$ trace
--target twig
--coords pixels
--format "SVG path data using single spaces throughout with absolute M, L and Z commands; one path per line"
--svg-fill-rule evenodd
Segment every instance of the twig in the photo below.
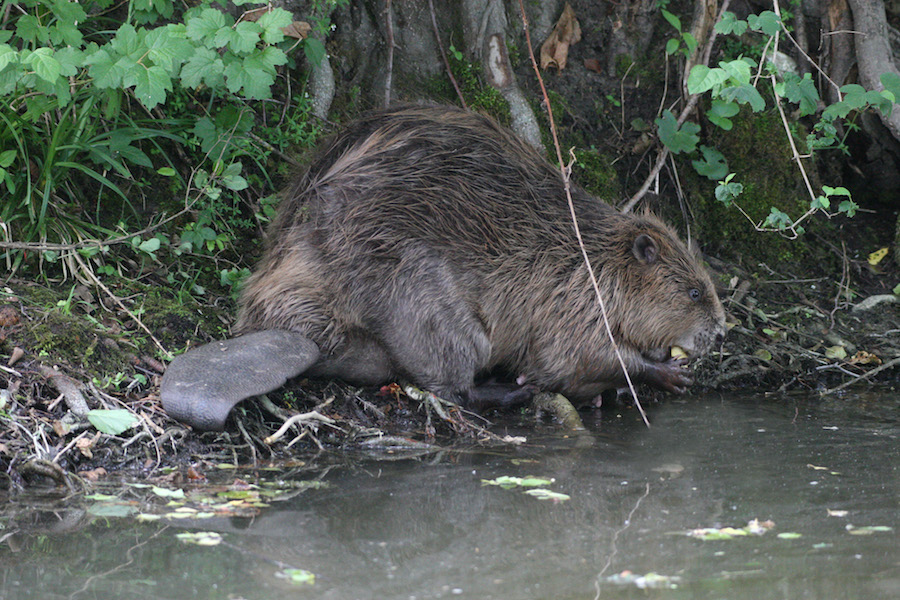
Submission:
M 823 391 L 821 395 L 830 395 L 846 388 L 854 384 L 860 380 L 865 380 L 887 369 L 900 365 L 900 357 L 897 357 L 871 370 L 857 376 L 851 380 L 843 383 L 836 387 Z
M 387 31 L 387 58 L 384 97 L 384 107 L 390 106 L 391 102 L 392 69 L 393 65 L 394 37 L 392 23 L 392 0 L 385 0 L 386 29 Z
M 645 492 L 638 499 L 626 518 L 623 527 L 615 531 L 611 544 L 611 551 L 603 568 L 598 574 L 598 579 L 603 575 L 610 566 L 614 558 L 618 551 L 616 545 L 618 538 L 622 532 L 629 528 L 632 522 L 632 518 L 642 502 L 649 494 L 650 488 L 650 484 L 646 483 Z
M 315 421 L 330 425 L 335 423 L 335 420 L 325 416 L 315 410 L 292 416 L 286 420 L 277 431 L 263 440 L 267 444 L 271 444 L 278 440 L 294 425 L 298 423 L 305 424 L 308 422 Z
M 650 426 L 646 414 L 641 405 L 621 353 L 613 335 L 604 301 L 592 266 L 583 242 L 571 193 L 571 185 L 569 173 L 563 158 L 551 105 L 534 53 L 531 42 L 528 22 L 524 7 L 523 0 L 519 0 L 520 11 L 524 28 L 527 46 L 532 64 L 544 98 L 544 105 L 547 111 L 552 137 L 557 156 L 558 164 L 563 181 L 569 209 L 577 241 L 599 305 L 603 319 L 604 325 L 614 352 L 621 366 L 630 392 L 646 426 Z
M 440 53 L 442 58 L 449 78 L 456 92 L 461 104 L 462 108 L 469 110 L 460 88 L 453 74 L 440 36 L 433 4 L 433 0 L 429 0 L 429 6 L 433 30 Z

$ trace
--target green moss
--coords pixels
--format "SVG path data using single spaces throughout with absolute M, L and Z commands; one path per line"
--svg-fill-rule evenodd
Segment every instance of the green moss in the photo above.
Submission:
M 228 336 L 228 324 L 232 321 L 236 311 L 233 305 L 229 303 L 219 311 L 200 304 L 191 297 L 177 298 L 167 290 L 150 290 L 144 295 L 141 304 L 142 320 L 166 349 L 176 352 L 184 348 L 187 342 L 205 338 L 199 332 L 216 338 Z
M 612 166 L 612 160 L 607 156 L 603 154 L 593 146 L 586 149 L 575 149 L 575 155 L 576 159 L 574 171 L 574 179 L 583 188 L 594 195 L 608 202 L 615 202 L 621 195 L 621 185 L 616 171 Z
M 719 150 L 726 158 L 730 172 L 737 173 L 734 180 L 743 184 L 743 192 L 735 201 L 748 215 L 744 216 L 736 207 L 728 207 L 715 199 L 716 184 L 698 175 L 686 159 L 681 159 L 682 169 L 694 212 L 698 217 L 701 239 L 721 254 L 746 261 L 754 266 L 761 262 L 773 267 L 783 263 L 799 261 L 809 257 L 812 248 L 804 239 L 790 240 L 775 233 L 756 232 L 753 224 L 763 222 L 774 206 L 795 219 L 806 213 L 809 205 L 809 199 L 796 165 L 779 116 L 775 111 L 754 114 L 745 108 L 733 119 L 734 127 L 730 132 L 711 126 L 708 144 Z M 807 229 L 823 230 L 831 225 L 815 216 L 804 223 Z
M 493 116 L 502 124 L 509 125 L 510 121 L 509 105 L 500 92 L 485 81 L 481 65 L 466 60 L 462 53 L 457 51 L 451 46 L 448 56 L 452 73 L 469 108 L 476 111 L 484 112 Z M 427 94 L 433 99 L 446 101 L 454 103 L 458 102 L 458 96 L 449 79 L 445 73 L 425 80 L 424 87 Z M 414 81 L 411 89 L 419 89 L 423 87 L 421 82 Z
M 615 66 L 616 78 L 623 78 L 635 64 L 635 62 L 629 54 L 623 53 L 617 55 L 615 59 Z
M 47 359 L 56 364 L 65 364 L 84 369 L 92 373 L 113 373 L 130 370 L 130 360 L 135 350 L 122 343 L 121 336 L 115 334 L 110 330 L 90 321 L 84 316 L 65 314 L 57 310 L 50 310 L 31 328 L 30 333 L 32 340 L 31 349 L 38 357 Z

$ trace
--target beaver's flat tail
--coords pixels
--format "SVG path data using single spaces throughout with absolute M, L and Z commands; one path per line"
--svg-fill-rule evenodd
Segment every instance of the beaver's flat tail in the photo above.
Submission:
M 319 350 L 315 343 L 299 333 L 281 330 L 265 330 L 226 340 L 210 343 L 191 350 L 175 358 L 168 368 L 161 383 L 160 396 L 164 408 L 170 416 L 199 430 L 223 430 L 226 419 L 232 408 L 243 399 L 269 392 L 282 386 L 289 379 L 306 371 L 319 358 Z

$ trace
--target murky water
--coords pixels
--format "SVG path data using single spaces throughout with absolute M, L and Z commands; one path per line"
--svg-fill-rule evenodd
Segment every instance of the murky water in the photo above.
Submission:
M 529 436 L 522 448 L 449 453 L 398 461 L 360 461 L 358 457 L 330 457 L 323 489 L 308 489 L 270 506 L 254 518 L 217 518 L 139 523 L 133 518 L 95 518 L 86 526 L 64 535 L 24 526 L 26 515 L 0 521 L 0 598 L 249 598 L 407 599 L 444 598 L 496 599 L 691 598 L 701 599 L 900 598 L 900 446 L 900 401 L 895 393 L 824 401 L 814 398 L 710 398 L 668 402 L 651 409 L 652 429 L 643 428 L 630 411 L 596 418 L 589 435 L 565 437 L 546 425 L 513 433 Z M 539 500 L 520 488 L 506 489 L 481 483 L 502 476 L 553 478 L 544 488 L 570 497 L 565 501 Z M 686 532 L 701 528 L 742 530 L 756 518 L 756 533 L 720 540 L 692 538 Z M 216 531 L 224 542 L 210 548 L 182 543 L 175 534 L 190 531 Z M 287 566 L 313 572 L 314 584 L 293 584 L 278 576 Z M 84 517 L 59 511 L 42 516 L 46 526 Z

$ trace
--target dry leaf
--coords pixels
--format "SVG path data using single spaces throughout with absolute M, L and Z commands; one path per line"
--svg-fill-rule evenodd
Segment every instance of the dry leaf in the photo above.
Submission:
M 546 70 L 549 66 L 553 66 L 560 70 L 564 69 L 566 65 L 569 46 L 581 40 L 581 30 L 573 9 L 567 2 L 565 7 L 553 31 L 541 48 L 541 68 Z
M 862 365 L 869 364 L 880 365 L 883 361 L 876 355 L 866 351 L 859 351 L 850 359 L 849 363 Z
M 300 21 L 294 21 L 288 26 L 281 29 L 285 36 L 297 39 L 305 39 L 309 34 L 311 30 L 311 27 L 309 23 Z
M 602 69 L 601 64 L 599 60 L 594 58 L 584 59 L 584 66 L 589 70 L 598 73 L 602 73 Z
M 107 475 L 107 471 L 103 467 L 99 467 L 91 470 L 78 472 L 80 476 L 90 481 L 97 481 Z

